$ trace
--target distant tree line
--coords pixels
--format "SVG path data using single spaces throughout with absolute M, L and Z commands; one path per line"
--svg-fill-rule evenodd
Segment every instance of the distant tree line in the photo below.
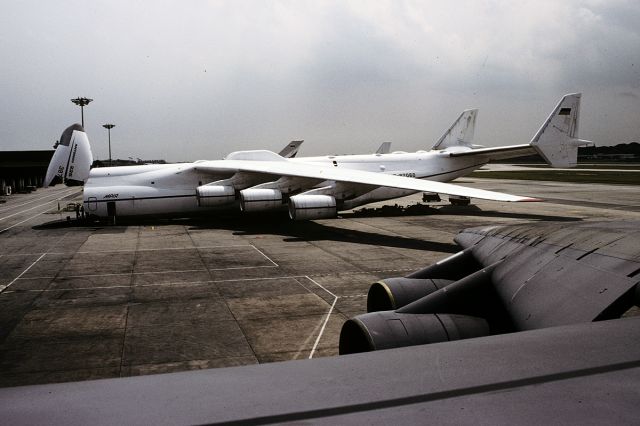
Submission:
M 640 161 L 640 143 L 635 142 L 620 144 L 612 146 L 600 146 L 578 147 L 578 162 L 636 162 Z M 502 163 L 526 162 L 529 163 L 541 163 L 545 161 L 538 155 L 530 155 L 521 157 L 502 160 L 495 162 Z
M 114 166 L 112 167 L 121 166 L 127 166 L 149 164 L 167 164 L 166 160 L 144 160 L 140 159 L 136 160 L 113 159 L 110 164 L 109 160 L 95 160 L 92 164 L 92 168 L 107 167 Z

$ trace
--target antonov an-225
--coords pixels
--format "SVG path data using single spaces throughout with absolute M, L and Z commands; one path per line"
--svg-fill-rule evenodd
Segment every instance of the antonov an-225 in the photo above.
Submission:
M 442 183 L 468 174 L 493 160 L 520 156 L 538 152 L 553 167 L 570 167 L 576 164 L 578 146 L 589 142 L 577 139 L 581 93 L 564 96 L 530 142 L 526 144 L 487 148 L 472 144 L 477 110 L 465 110 L 430 151 L 402 152 L 297 158 L 287 158 L 267 150 L 237 151 L 220 160 L 189 163 L 97 168 L 91 169 L 92 155 L 88 138 L 80 124 L 72 125 L 64 131 L 47 171 L 45 186 L 57 180 L 70 185 L 84 183 L 83 206 L 89 216 L 112 219 L 123 216 L 158 215 L 188 216 L 215 210 L 238 208 L 244 212 L 266 211 L 288 208 L 290 217 L 296 220 L 332 218 L 339 212 L 372 202 L 387 200 L 418 192 L 446 194 L 453 198 L 475 198 L 507 202 L 540 201 L 536 199 Z

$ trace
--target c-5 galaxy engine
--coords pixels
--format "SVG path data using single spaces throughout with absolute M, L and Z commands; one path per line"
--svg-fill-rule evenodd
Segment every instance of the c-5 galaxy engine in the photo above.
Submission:
M 493 323 L 496 318 L 496 299 L 491 289 L 490 279 L 492 268 L 482 268 L 473 258 L 469 249 L 458 253 L 442 261 L 404 277 L 385 279 L 374 283 L 369 290 L 367 300 L 367 314 L 357 316 L 344 323 L 340 336 L 339 349 L 340 354 L 344 354 L 456 340 L 493 334 Z
M 467 229 L 456 235 L 455 240 L 464 250 L 442 261 L 404 277 L 385 279 L 372 285 L 368 294 L 366 314 L 356 316 L 344 324 L 340 334 L 339 353 L 344 354 L 456 340 L 482 336 L 618 318 L 635 305 L 640 306 L 640 229 L 636 222 L 593 222 L 568 226 L 564 223 L 522 224 Z

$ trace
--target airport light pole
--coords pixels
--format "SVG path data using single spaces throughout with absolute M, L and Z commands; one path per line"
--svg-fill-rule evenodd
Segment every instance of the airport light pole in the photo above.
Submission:
M 111 151 L 110 134 L 110 130 L 116 125 L 112 124 L 105 124 L 102 126 L 108 130 L 108 134 L 109 152 L 109 166 L 112 166 Z
M 91 102 L 93 101 L 93 99 L 89 99 L 85 97 L 80 97 L 72 99 L 71 98 L 71 102 L 81 107 L 81 122 L 83 129 L 84 127 L 84 121 L 83 108 Z

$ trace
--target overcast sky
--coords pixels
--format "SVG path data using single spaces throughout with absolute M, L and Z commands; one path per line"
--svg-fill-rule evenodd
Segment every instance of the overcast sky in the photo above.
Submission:
M 391 141 L 395 150 L 429 149 L 464 108 L 480 108 L 475 143 L 491 146 L 526 143 L 564 93 L 583 92 L 580 136 L 602 145 L 640 141 L 640 2 L 619 0 L 451 1 L 144 1 L 17 1 L 3 0 L 0 18 L 0 150 L 49 149 L 67 125 L 80 121 L 80 109 L 69 101 L 81 95 L 95 99 L 85 110 L 85 124 L 96 158 L 107 158 L 107 131 L 100 126 L 111 121 L 113 158 L 164 158 L 172 161 L 220 158 L 231 151 L 246 149 L 280 150 L 288 140 L 305 139 L 300 155 L 373 152 L 383 141 Z

